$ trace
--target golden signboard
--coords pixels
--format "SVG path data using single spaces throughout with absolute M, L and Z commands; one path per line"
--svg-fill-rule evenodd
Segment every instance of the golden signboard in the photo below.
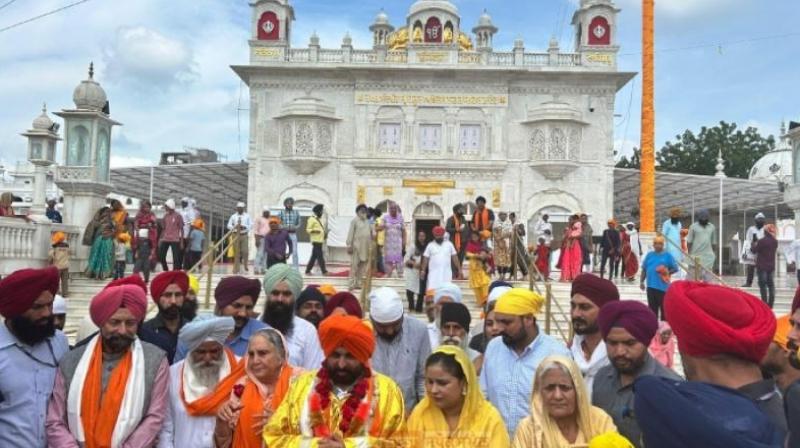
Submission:
M 356 104 L 362 104 L 367 105 L 371 104 L 409 106 L 445 106 L 447 105 L 464 106 L 507 107 L 508 103 L 508 95 L 484 95 L 462 94 L 458 95 L 446 94 L 417 94 L 395 93 L 364 92 L 356 94 L 355 99 Z
M 500 189 L 496 189 L 492 191 L 492 206 L 495 208 L 499 208 L 501 205 L 501 193 Z
M 470 197 L 474 195 L 475 193 L 475 189 L 473 188 L 467 188 L 464 190 L 466 195 Z
M 253 52 L 255 56 L 270 58 L 278 58 L 281 54 L 280 50 L 273 48 L 265 48 L 254 48 Z
M 436 180 L 414 179 L 403 179 L 402 187 L 409 188 L 451 188 L 455 188 L 455 180 Z
M 417 53 L 417 61 L 423 63 L 428 63 L 432 62 L 435 63 L 439 63 L 446 62 L 448 58 L 449 54 L 445 52 L 424 51 Z
M 611 54 L 603 53 L 591 53 L 587 55 L 587 61 L 609 65 L 613 64 L 613 59 Z
M 384 196 L 392 196 L 393 194 L 393 187 L 388 186 L 384 186 L 383 188 L 383 192 Z
M 356 198 L 356 202 L 359 204 L 365 204 L 366 202 L 366 187 L 361 185 L 360 185 L 358 186 L 357 187 Z
M 415 194 L 421 196 L 438 196 L 442 195 L 442 188 L 434 187 L 416 187 L 415 190 Z

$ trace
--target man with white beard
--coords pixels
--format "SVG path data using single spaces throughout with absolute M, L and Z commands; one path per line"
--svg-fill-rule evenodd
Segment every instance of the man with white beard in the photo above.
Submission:
M 469 347 L 469 333 L 471 320 L 471 316 L 469 310 L 463 303 L 450 302 L 442 304 L 440 315 L 441 345 L 452 345 L 460 347 L 469 357 L 472 362 L 481 354 Z
M 459 287 L 452 283 L 447 283 L 434 290 L 432 302 L 428 303 L 426 311 L 429 315 L 428 334 L 431 345 L 431 350 L 438 348 L 441 342 L 441 323 L 440 319 L 441 309 L 444 304 L 454 302 L 461 303 L 463 296 Z
M 179 342 L 188 349 L 188 356 L 170 367 L 170 386 L 168 396 L 168 411 L 159 438 L 158 448 L 176 448 L 180 447 L 209 448 L 214 446 L 213 436 L 216 423 L 216 414 L 219 407 L 230 398 L 231 391 L 237 380 L 244 375 L 244 364 L 240 363 L 231 350 L 224 345 L 226 338 L 234 331 L 235 323 L 233 317 L 211 317 L 201 316 L 183 327 L 179 334 Z

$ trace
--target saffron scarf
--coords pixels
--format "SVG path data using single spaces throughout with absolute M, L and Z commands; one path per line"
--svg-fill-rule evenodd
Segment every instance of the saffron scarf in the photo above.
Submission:
M 103 356 L 100 336 L 96 335 L 89 343 L 77 366 L 71 382 L 67 399 L 67 413 L 69 429 L 79 443 L 88 448 L 119 448 L 139 424 L 144 414 L 145 371 L 143 350 L 140 341 L 136 340 L 114 369 L 103 394 L 102 384 Z
M 226 346 L 225 353 L 231 370 L 228 375 L 219 382 L 214 390 L 206 395 L 191 402 L 187 402 L 185 396 L 184 380 L 185 376 L 183 370 L 181 373 L 180 395 L 188 414 L 194 417 L 203 416 L 216 416 L 219 409 L 230 397 L 230 392 L 235 384 L 245 375 L 245 360 L 237 362 L 234 354 Z M 183 369 L 187 366 L 184 364 Z
M 267 407 L 273 412 L 278 408 L 287 394 L 291 381 L 300 371 L 285 362 L 282 367 L 278 378 L 270 394 L 268 388 L 259 382 L 248 373 L 247 377 L 238 383 L 244 387 L 241 397 L 236 396 L 235 389 L 231 393 L 231 399 L 240 401 L 242 405 L 238 423 L 235 429 L 233 437 L 232 448 L 261 448 L 263 440 L 262 432 L 263 428 L 254 428 Z
M 491 230 L 489 226 L 489 208 L 484 208 L 482 212 L 476 211 L 473 216 L 473 223 L 475 231 L 487 230 Z
M 461 233 L 459 229 L 461 225 L 460 217 L 457 214 L 453 214 L 453 219 L 455 231 L 454 234 L 454 238 L 453 242 L 455 247 L 457 251 L 460 251 L 462 242 L 461 239 Z

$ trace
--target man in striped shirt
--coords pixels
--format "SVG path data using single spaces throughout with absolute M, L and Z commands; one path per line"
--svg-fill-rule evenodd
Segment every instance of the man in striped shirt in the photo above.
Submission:
M 298 243 L 297 234 L 297 230 L 300 224 L 300 217 L 298 212 L 293 209 L 294 199 L 289 197 L 284 200 L 284 205 L 285 209 L 279 212 L 279 216 L 281 220 L 282 229 L 286 230 L 289 234 L 290 242 L 292 246 L 291 248 L 292 262 L 294 269 L 299 269 Z

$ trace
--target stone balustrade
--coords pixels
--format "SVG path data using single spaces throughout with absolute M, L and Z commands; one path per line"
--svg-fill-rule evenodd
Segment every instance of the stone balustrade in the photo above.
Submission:
M 50 239 L 53 232 L 62 230 L 67 236 L 67 242 L 70 246 L 72 271 L 80 271 L 84 260 L 78 258 L 81 231 L 78 227 L 59 224 L 29 222 L 23 219 L 15 218 L 0 217 L 0 276 L 6 275 L 16 270 L 24 268 L 37 268 L 46 266 L 48 262 L 48 253 L 51 246 Z
M 423 63 L 436 63 L 483 66 L 508 67 L 514 66 L 531 67 L 545 67 L 549 66 L 566 67 L 581 67 L 585 64 L 581 53 L 562 53 L 556 52 L 528 53 L 521 50 L 501 52 L 460 51 L 438 48 L 390 51 L 373 49 L 367 50 L 352 49 L 350 46 L 345 49 L 293 48 L 282 51 L 265 52 L 263 47 L 252 47 L 254 61 L 261 63 L 281 62 L 296 63 L 354 64 L 373 64 L 377 63 L 394 64 Z M 603 65 L 613 66 L 613 56 L 604 54 Z M 451 59 L 449 53 L 458 51 Z M 411 53 L 418 54 L 412 58 Z

